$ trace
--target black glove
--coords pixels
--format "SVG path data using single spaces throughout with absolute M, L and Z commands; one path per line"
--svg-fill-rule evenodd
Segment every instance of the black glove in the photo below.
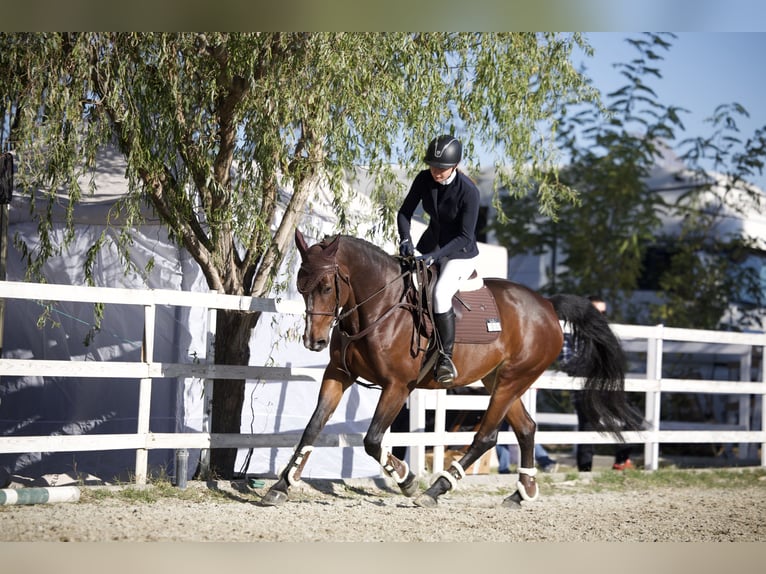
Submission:
M 399 253 L 401 257 L 412 257 L 414 254 L 414 249 L 409 239 L 405 239 L 400 241 L 399 248 Z

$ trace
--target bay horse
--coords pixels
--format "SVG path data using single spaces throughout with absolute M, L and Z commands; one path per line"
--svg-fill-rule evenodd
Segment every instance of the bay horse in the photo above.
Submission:
M 289 488 L 297 483 L 317 438 L 348 388 L 360 377 L 381 387 L 381 394 L 364 441 L 365 452 L 380 464 L 406 497 L 413 497 L 418 491 L 417 477 L 404 462 L 382 447 L 382 439 L 414 388 L 442 389 L 431 371 L 422 370 L 428 335 L 419 328 L 409 298 L 414 281 L 400 259 L 361 239 L 340 234 L 309 247 L 298 228 L 294 237 L 302 261 L 296 284 L 306 303 L 304 346 L 318 352 L 330 345 L 330 360 L 324 372 L 315 409 L 287 466 L 260 502 L 266 506 L 277 506 L 287 501 Z M 620 428 L 632 414 L 624 398 L 624 355 L 605 318 L 583 296 L 557 295 L 547 299 L 523 285 L 504 279 L 484 279 L 484 284 L 494 299 L 497 311 L 496 334 L 489 342 L 476 343 L 456 341 L 453 358 L 459 374 L 451 386 L 459 387 L 481 380 L 491 396 L 471 445 L 461 459 L 437 475 L 428 489 L 413 501 L 418 507 L 436 506 L 439 496 L 456 487 L 468 467 L 496 444 L 499 425 L 504 417 L 516 435 L 520 449 L 517 490 L 502 502 L 505 507 L 520 507 L 522 500 L 535 500 L 538 495 L 534 457 L 534 435 L 537 427 L 520 400 L 523 394 L 556 359 L 562 347 L 563 333 L 560 320 L 570 324 L 581 365 L 585 365 L 583 396 L 599 425 L 596 430 L 621 437 Z

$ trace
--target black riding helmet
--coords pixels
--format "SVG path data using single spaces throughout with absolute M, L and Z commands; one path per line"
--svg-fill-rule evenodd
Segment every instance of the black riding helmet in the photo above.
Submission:
M 462 145 L 459 140 L 450 135 L 441 135 L 433 139 L 429 144 L 424 161 L 431 166 L 442 169 L 456 166 L 461 161 L 462 155 Z

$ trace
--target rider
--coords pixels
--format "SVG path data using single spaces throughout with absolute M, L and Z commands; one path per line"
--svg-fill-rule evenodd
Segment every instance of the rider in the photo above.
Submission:
M 398 231 L 400 239 L 399 252 L 402 257 L 412 257 L 414 250 L 410 235 L 410 223 L 414 212 L 420 202 L 429 217 L 428 226 L 416 246 L 421 255 L 417 258 L 425 261 L 427 266 L 437 263 L 440 271 L 433 293 L 434 323 L 442 349 L 435 368 L 435 375 L 440 384 L 447 386 L 457 377 L 457 371 L 452 361 L 455 327 L 455 316 L 452 306 L 452 298 L 459 288 L 460 282 L 468 278 L 475 269 L 475 260 L 479 253 L 476 241 L 476 230 L 480 201 L 480 195 L 476 184 L 457 167 L 462 158 L 462 143 L 452 135 L 440 135 L 429 143 L 424 160 L 430 167 L 416 176 L 402 204 L 397 216 Z

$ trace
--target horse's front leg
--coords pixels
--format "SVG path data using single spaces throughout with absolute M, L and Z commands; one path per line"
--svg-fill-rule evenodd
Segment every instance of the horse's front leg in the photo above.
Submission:
M 325 371 L 319 394 L 317 405 L 288 464 L 281 473 L 278 480 L 261 499 L 261 504 L 268 506 L 279 506 L 287 500 L 289 488 L 297 483 L 300 479 L 302 471 L 313 449 L 313 445 L 316 439 L 337 407 L 345 391 L 350 386 L 351 381 L 343 376 L 338 370 L 328 366 Z
M 385 433 L 390 427 L 403 406 L 409 393 L 409 389 L 403 385 L 392 384 L 384 388 L 379 400 L 369 428 L 364 439 L 365 452 L 379 462 L 384 472 L 395 481 L 404 495 L 410 497 L 414 495 L 418 487 L 416 475 L 410 470 L 408 464 L 394 456 L 391 452 L 382 447 L 382 440 Z

